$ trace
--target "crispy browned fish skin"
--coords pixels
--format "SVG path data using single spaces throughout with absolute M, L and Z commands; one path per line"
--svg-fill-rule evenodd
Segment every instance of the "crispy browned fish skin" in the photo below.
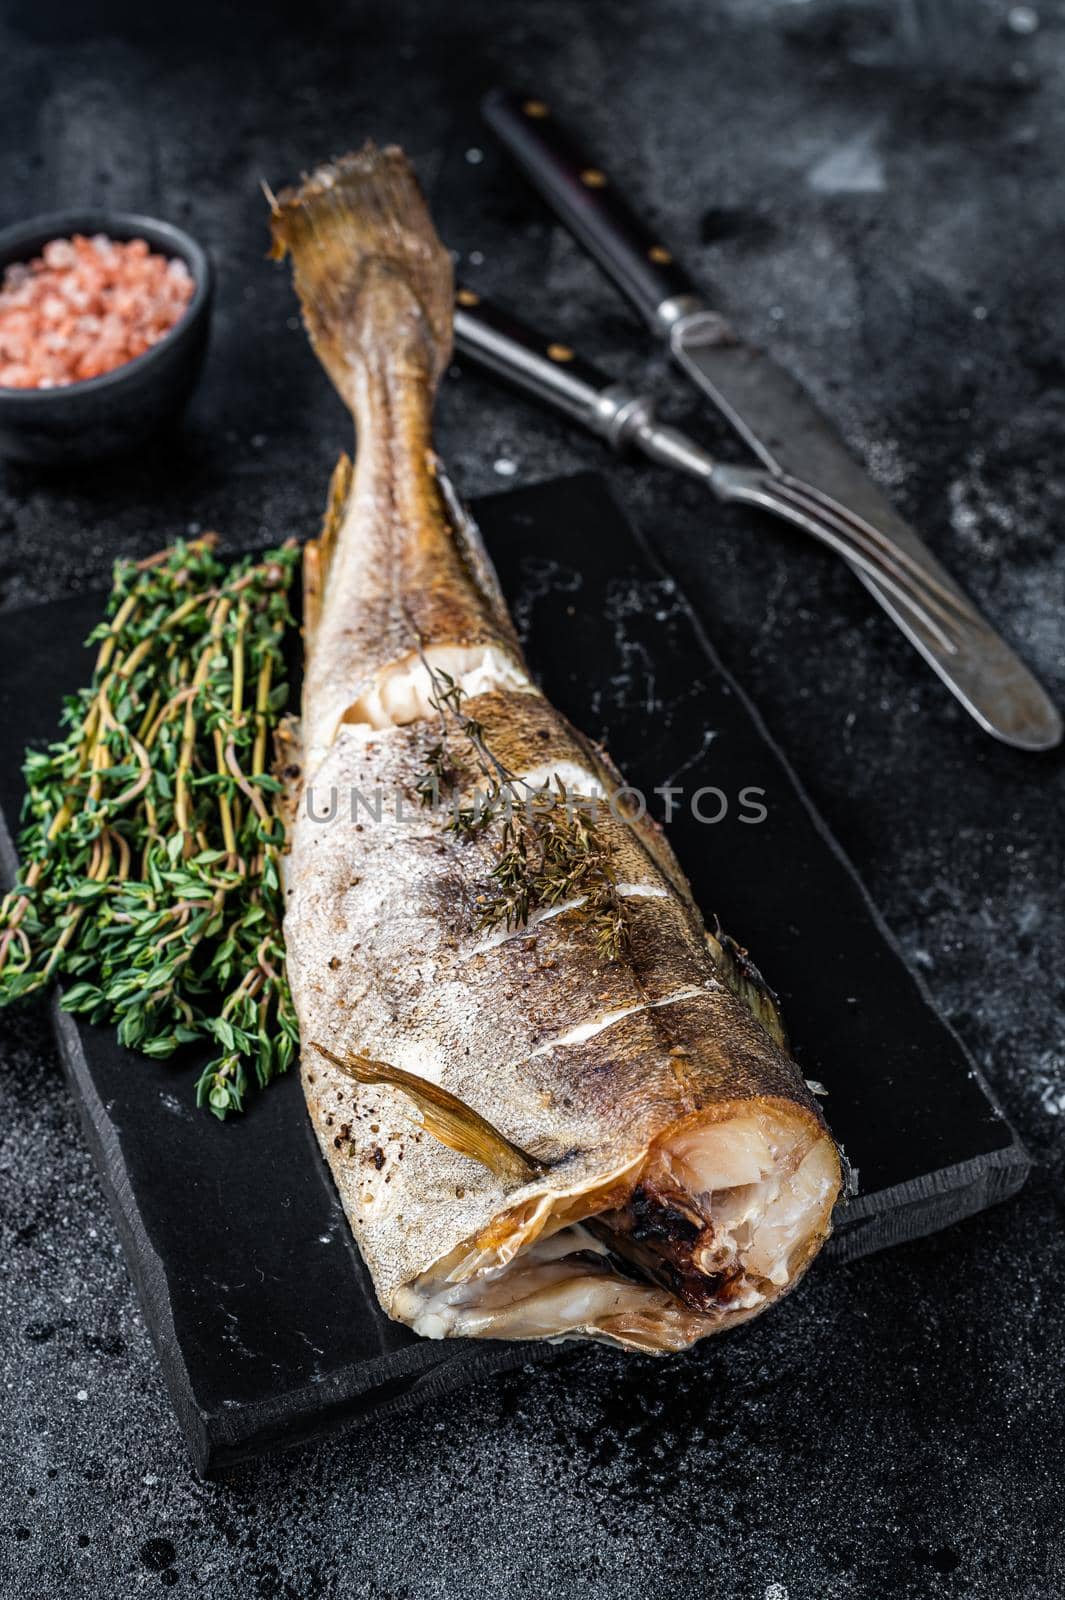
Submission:
M 276 254 L 288 251 L 315 350 L 354 415 L 359 443 L 353 478 L 340 467 L 322 537 L 308 560 L 307 656 L 303 710 L 304 793 L 293 828 L 285 938 L 302 1035 L 338 1054 L 388 1062 L 439 1083 L 547 1169 L 524 1183 L 510 1181 L 425 1135 L 412 1102 L 390 1086 L 357 1086 L 327 1059 L 305 1048 L 303 1080 L 317 1134 L 386 1310 L 411 1320 L 411 1287 L 444 1263 L 460 1276 L 509 1254 L 560 1222 L 612 1211 L 619 1240 L 631 1233 L 636 1182 L 679 1134 L 741 1116 L 794 1138 L 797 1152 L 824 1151 L 823 1203 L 789 1262 L 788 1287 L 822 1243 L 838 1184 L 839 1166 L 820 1114 L 793 1062 L 721 979 L 683 873 L 656 825 L 603 819 L 616 877 L 627 889 L 632 934 L 625 958 L 605 963 L 578 906 L 506 938 L 487 936 L 479 922 L 486 847 L 447 830 L 446 817 L 418 811 L 414 789 L 440 731 L 434 718 L 370 730 L 366 706 L 385 672 L 435 648 L 491 652 L 494 675 L 467 704 L 491 747 L 518 774 L 564 772 L 571 787 L 616 789 L 617 773 L 529 684 L 519 648 L 484 552 L 444 502 L 430 445 L 433 392 L 450 355 L 451 268 L 402 153 L 368 148 L 318 170 L 294 193 L 282 194 L 273 221 Z M 602 1300 L 609 1265 L 588 1268 L 597 1309 L 568 1329 L 648 1348 L 675 1348 L 753 1310 L 695 1315 L 664 1288 L 618 1289 L 616 1312 Z M 379 820 L 353 823 L 346 809 L 351 793 L 391 797 Z M 343 796 L 337 824 L 313 824 L 306 801 Z M 459 750 L 458 781 L 474 787 L 482 776 Z M 494 1313 L 476 1332 L 512 1331 Z M 394 817 L 391 796 L 407 796 L 407 817 Z
M 466 555 L 456 543 L 433 468 L 431 418 L 437 383 L 450 358 L 453 284 L 450 258 L 436 237 L 417 183 L 401 151 L 367 149 L 316 171 L 297 192 L 282 192 L 272 222 L 275 255 L 288 250 L 308 332 L 318 355 L 356 421 L 359 449 L 347 509 L 364 508 L 375 537 L 343 542 L 336 527 L 325 551 L 320 580 L 324 596 L 307 654 L 304 695 L 305 741 L 313 749 L 320 719 L 342 715 L 355 687 L 377 669 L 408 655 L 420 640 L 459 639 L 473 646 L 504 637 L 515 654 L 519 653 L 509 618 L 498 597 L 481 595 L 471 587 Z

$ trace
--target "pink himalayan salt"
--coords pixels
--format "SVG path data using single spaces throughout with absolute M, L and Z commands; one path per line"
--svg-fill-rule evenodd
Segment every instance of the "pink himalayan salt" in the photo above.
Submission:
M 195 287 L 185 262 L 151 252 L 145 240 L 114 241 L 101 234 L 90 238 L 76 234 L 72 239 L 55 239 L 46 244 L 39 258 L 7 267 L 0 288 L 0 387 L 52 389 L 101 375 L 144 353 L 168 333 L 185 312 Z

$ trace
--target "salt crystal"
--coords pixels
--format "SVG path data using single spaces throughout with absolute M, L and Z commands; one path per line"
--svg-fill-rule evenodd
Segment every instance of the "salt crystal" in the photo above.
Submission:
M 75 248 L 69 240 L 61 239 L 54 239 L 45 245 L 42 252 L 43 259 L 47 266 L 54 269 L 61 269 L 73 266 L 77 258 Z
M 1033 7 L 1026 5 L 1017 5 L 1010 8 L 1007 17 L 1007 24 L 1010 30 L 1016 34 L 1023 36 L 1030 36 L 1038 30 L 1040 23 L 1039 13 Z
M 107 372 L 140 354 L 162 339 L 182 316 L 194 292 L 194 282 L 185 262 L 153 253 L 143 238 L 115 243 L 103 234 L 47 241 L 40 257 L 7 267 L 0 283 L 0 387 L 58 387 Z

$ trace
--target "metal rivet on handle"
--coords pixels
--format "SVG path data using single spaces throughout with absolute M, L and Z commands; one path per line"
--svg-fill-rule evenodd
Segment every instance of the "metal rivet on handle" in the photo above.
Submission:
M 574 360 L 574 350 L 566 345 L 558 343 L 552 343 L 547 348 L 547 355 L 551 360 L 562 363 Z
M 590 168 L 581 172 L 581 181 L 587 188 L 600 189 L 607 187 L 608 180 L 605 174 L 598 169 Z
M 531 99 L 524 102 L 522 108 L 525 114 L 531 118 L 541 119 L 546 118 L 549 114 L 549 107 L 543 101 Z
M 653 263 L 661 265 L 667 265 L 672 264 L 673 258 L 670 252 L 665 248 L 659 245 L 653 245 L 648 251 L 648 257 Z
M 456 301 L 460 306 L 469 307 L 474 307 L 480 303 L 480 297 L 476 292 L 463 288 L 457 291 L 456 296 Z

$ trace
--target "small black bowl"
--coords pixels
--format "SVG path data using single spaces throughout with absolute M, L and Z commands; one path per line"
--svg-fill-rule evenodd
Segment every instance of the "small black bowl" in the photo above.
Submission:
M 194 293 L 182 317 L 157 345 L 108 373 L 61 388 L 45 389 L 0 388 L 0 454 L 19 461 L 52 466 L 114 456 L 135 448 L 180 412 L 194 388 L 205 355 L 213 290 L 213 274 L 206 252 L 188 235 L 172 225 L 135 214 L 90 209 L 41 215 L 0 232 L 0 278 L 6 266 L 35 258 L 50 239 L 102 233 L 117 241 L 143 237 L 153 251 L 185 262 L 194 280 Z

